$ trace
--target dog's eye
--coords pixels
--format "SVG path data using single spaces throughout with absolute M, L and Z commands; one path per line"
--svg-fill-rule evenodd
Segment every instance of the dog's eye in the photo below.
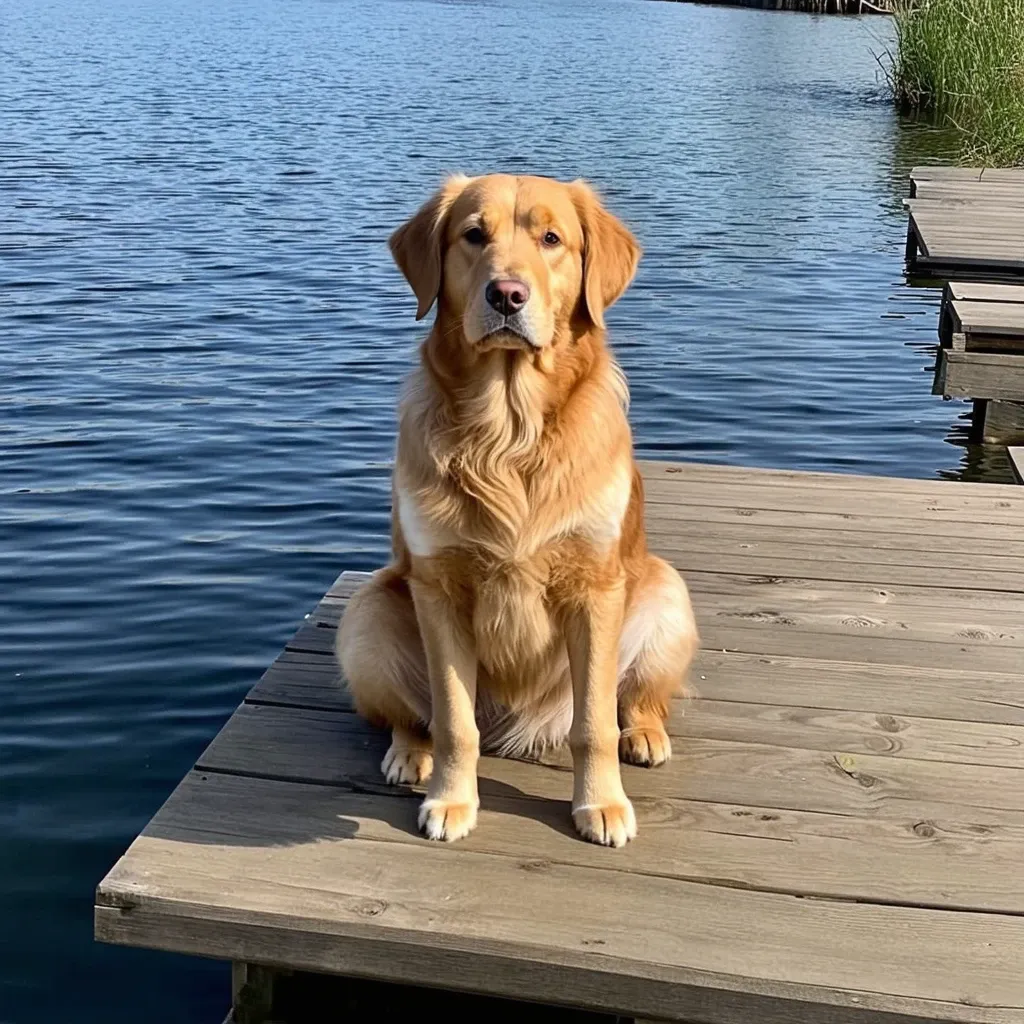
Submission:
M 477 227 L 472 227 L 464 232 L 463 238 L 472 245 L 481 245 L 485 242 L 485 237 L 482 230 Z
M 561 241 L 558 235 L 552 231 L 547 231 L 542 240 L 545 246 L 552 247 L 559 245 Z

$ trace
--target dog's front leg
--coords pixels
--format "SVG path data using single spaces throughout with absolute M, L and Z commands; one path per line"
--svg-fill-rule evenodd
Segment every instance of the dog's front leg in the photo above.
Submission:
M 574 710 L 570 736 L 574 765 L 573 821 L 581 835 L 596 843 L 619 847 L 637 835 L 634 812 L 622 786 L 618 752 L 619 731 L 617 717 L 617 665 L 619 640 L 624 614 L 624 584 L 588 593 L 582 606 L 570 613 L 567 631 L 567 641 L 573 687 Z
M 479 732 L 475 717 L 477 658 L 472 639 L 449 599 L 441 589 L 430 584 L 413 582 L 411 588 L 419 628 L 425 649 L 431 695 L 431 732 L 433 743 L 433 771 L 419 815 L 419 828 L 431 839 L 453 841 L 467 835 L 476 824 L 478 807 L 477 768 L 479 757 Z

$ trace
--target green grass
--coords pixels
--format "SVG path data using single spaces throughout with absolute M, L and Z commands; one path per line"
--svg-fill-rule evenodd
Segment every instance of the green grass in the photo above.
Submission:
M 930 114 L 940 123 L 956 125 L 963 137 L 962 160 L 996 166 L 1024 165 L 1024 0 L 898 0 L 895 16 L 896 48 L 891 61 L 890 79 L 896 101 L 904 111 Z

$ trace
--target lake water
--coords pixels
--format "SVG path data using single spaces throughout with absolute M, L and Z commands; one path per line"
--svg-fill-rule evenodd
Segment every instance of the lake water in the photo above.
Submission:
M 478 0 L 36 0 L 0 9 L 0 630 L 0 1020 L 3 1024 L 219 1021 L 228 995 L 222 966 L 91 943 L 91 889 L 185 771 L 340 568 L 370 568 L 385 558 L 395 395 L 419 336 L 412 299 L 386 252 L 385 237 L 448 171 L 501 169 L 593 178 L 647 249 L 635 286 L 609 316 L 615 346 L 632 382 L 636 445 L 647 456 L 916 476 L 957 475 L 970 459 L 955 441 L 962 408 L 929 395 L 938 293 L 902 285 L 906 174 L 924 136 L 900 125 L 885 98 L 874 57 L 888 42 L 888 23 L 625 0 L 513 3 Z

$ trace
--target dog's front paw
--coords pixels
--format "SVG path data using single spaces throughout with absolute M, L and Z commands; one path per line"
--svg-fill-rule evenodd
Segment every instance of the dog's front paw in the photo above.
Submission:
M 657 767 L 670 759 L 672 752 L 670 738 L 661 723 L 654 726 L 639 726 L 622 730 L 619 742 L 619 752 L 620 760 L 626 763 L 647 767 Z
M 477 805 L 473 803 L 459 803 L 438 799 L 427 798 L 421 805 L 418 818 L 419 829 L 430 839 L 451 842 L 464 837 L 475 827 L 477 820 Z
M 572 815 L 576 829 L 585 839 L 606 846 L 621 847 L 637 835 L 637 827 L 633 807 L 629 800 L 624 798 L 622 802 L 617 802 L 598 805 L 582 805 L 573 809 Z
M 412 747 L 392 742 L 381 764 L 381 770 L 387 782 L 392 785 L 407 784 L 418 784 L 427 782 L 432 774 L 433 758 L 430 749 L 423 747 Z

